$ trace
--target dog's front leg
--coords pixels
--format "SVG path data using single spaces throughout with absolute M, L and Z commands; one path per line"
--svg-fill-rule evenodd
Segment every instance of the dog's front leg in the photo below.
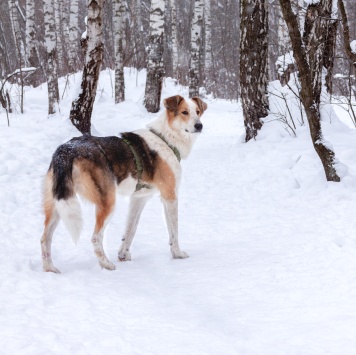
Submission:
M 142 197 L 132 196 L 130 200 L 129 212 L 126 225 L 126 229 L 124 235 L 122 239 L 122 243 L 118 253 L 118 257 L 119 261 L 131 261 L 130 247 L 137 229 L 137 228 L 141 214 L 146 203 L 149 198 L 148 196 Z
M 179 246 L 178 239 L 178 199 L 170 200 L 161 198 L 162 199 L 164 206 L 165 213 L 167 225 L 169 236 L 169 242 L 172 255 L 173 259 L 181 259 L 189 257 L 188 254 L 183 251 L 181 251 Z

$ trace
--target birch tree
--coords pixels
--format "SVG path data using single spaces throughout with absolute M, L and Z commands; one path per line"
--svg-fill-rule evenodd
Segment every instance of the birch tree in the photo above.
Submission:
M 63 1 L 62 6 L 62 38 L 63 46 L 65 49 L 69 49 L 70 40 L 69 39 L 69 25 L 70 9 L 70 5 L 68 1 L 68 0 L 67 1 Z M 69 59 L 68 54 L 68 50 L 64 50 L 65 58 L 67 60 Z M 68 72 L 68 66 L 65 66 L 67 70 Z
M 205 41 L 205 54 L 204 69 L 205 85 L 208 92 L 210 91 L 210 85 L 212 66 L 212 55 L 211 32 L 211 0 L 205 0 L 204 11 L 204 19 Z
M 148 111 L 154 113 L 159 111 L 161 97 L 162 83 L 164 75 L 163 56 L 164 25 L 165 0 L 152 0 L 150 11 L 150 32 L 148 46 L 148 53 L 147 74 L 145 92 L 145 106 Z
M 124 42 L 124 27 L 125 5 L 123 0 L 113 0 L 113 6 L 115 38 L 114 40 L 115 42 L 115 103 L 119 103 L 125 100 L 125 92 L 124 71 L 123 58 L 124 52 L 123 48 Z
M 56 47 L 56 30 L 54 12 L 54 7 L 53 0 L 43 0 L 44 19 L 45 27 L 45 36 L 46 58 L 46 73 L 48 88 L 49 109 L 48 111 L 49 115 L 56 113 L 57 111 L 59 101 L 58 78 L 57 68 Z
M 268 21 L 267 0 L 241 0 L 241 17 L 240 64 L 240 79 L 241 97 L 246 135 L 245 140 L 246 142 L 256 137 L 263 124 L 261 118 L 268 116 L 269 107 L 267 94 L 268 76 Z
M 69 65 L 71 72 L 75 72 L 79 66 L 78 56 L 79 44 L 79 35 L 78 20 L 79 4 L 79 0 L 70 0 L 70 6 L 69 29 Z
M 19 58 L 20 68 L 25 67 L 25 48 L 24 43 L 22 38 L 20 22 L 19 17 L 19 5 L 18 0 L 9 0 L 9 9 L 13 35 L 17 49 Z
M 189 97 L 199 97 L 199 89 L 201 69 L 202 49 L 202 34 L 203 20 L 204 0 L 195 0 L 194 5 L 194 11 L 192 23 L 191 28 L 191 47 L 190 51 L 189 74 Z
M 327 181 L 341 181 L 336 170 L 336 163 L 335 154 L 330 145 L 323 137 L 321 126 L 320 105 L 320 100 L 322 80 L 323 57 L 325 48 L 328 21 L 330 21 L 332 0 L 320 0 L 318 5 L 324 12 L 318 14 L 318 20 L 313 24 L 311 32 L 307 29 L 309 25 L 306 21 L 304 31 L 304 39 L 307 40 L 307 48 L 303 43 L 296 14 L 293 12 L 290 0 L 280 0 L 283 16 L 287 24 L 293 50 L 293 54 L 298 68 L 301 85 L 300 95 L 306 114 L 309 123 L 309 127 L 313 145 L 323 165 Z
M 177 15 L 176 0 L 170 0 L 171 9 L 172 15 L 171 13 L 172 23 L 172 61 L 173 73 L 174 77 L 177 74 L 178 70 L 177 71 L 178 63 L 178 48 L 177 27 Z
M 38 44 L 36 37 L 36 33 L 35 14 L 35 4 L 34 0 L 26 0 L 26 53 L 27 63 L 32 67 L 39 67 Z
M 54 0 L 55 24 L 56 22 L 56 48 L 57 54 L 58 72 L 63 75 L 64 69 L 64 63 L 63 58 L 64 60 L 63 49 L 63 43 L 61 39 L 62 37 L 62 17 L 63 19 L 62 10 L 62 1 L 60 0 Z
M 91 133 L 91 119 L 92 111 L 95 99 L 98 81 L 103 59 L 102 23 L 102 13 L 105 0 L 88 0 L 86 51 L 85 62 L 82 79 L 81 90 L 77 99 L 73 101 L 70 115 L 70 119 L 74 126 L 82 133 Z
M 19 67 L 20 71 L 19 76 L 21 84 L 20 105 L 20 110 L 22 114 L 24 111 L 24 80 L 23 75 L 22 68 L 26 66 L 26 62 L 25 51 L 24 43 L 22 37 L 20 24 L 19 19 L 19 4 L 17 0 L 9 0 L 9 7 L 11 23 L 13 35 L 17 51 Z

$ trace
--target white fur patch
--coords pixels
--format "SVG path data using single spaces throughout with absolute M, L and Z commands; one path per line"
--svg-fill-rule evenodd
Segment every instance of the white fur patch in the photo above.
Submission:
M 71 236 L 74 243 L 77 244 L 78 240 L 79 240 L 82 227 L 82 222 L 81 209 L 79 201 L 76 196 L 66 200 L 63 199 L 59 200 L 55 200 L 55 208 L 57 211 L 65 226 L 69 232 Z
M 118 193 L 125 196 L 130 195 L 135 192 L 136 187 L 137 183 L 137 180 L 135 179 L 130 175 L 125 179 L 118 185 L 117 186 L 117 193 Z

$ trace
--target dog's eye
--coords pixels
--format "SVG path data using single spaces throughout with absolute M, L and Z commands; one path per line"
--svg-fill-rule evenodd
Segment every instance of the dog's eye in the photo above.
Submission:
M 196 112 L 199 116 L 200 112 L 200 111 L 196 111 Z
M 188 112 L 187 111 L 183 111 L 182 114 L 187 115 L 188 115 Z

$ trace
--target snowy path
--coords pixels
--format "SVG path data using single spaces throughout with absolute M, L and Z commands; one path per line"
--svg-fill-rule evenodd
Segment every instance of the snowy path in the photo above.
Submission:
M 106 232 L 106 249 L 110 259 L 116 263 L 117 271 L 100 270 L 89 239 L 93 228 L 93 206 L 83 205 L 85 224 L 80 243 L 75 248 L 62 225 L 54 235 L 53 254 L 55 265 L 63 272 L 59 276 L 41 272 L 39 240 L 43 222 L 40 193 L 42 179 L 54 149 L 74 132 L 69 124 L 58 119 L 46 120 L 44 116 L 46 106 L 38 92 L 28 93 L 32 109 L 23 117 L 13 118 L 10 130 L 0 121 L 0 233 L 3 243 L 0 253 L 0 354 L 176 354 L 309 355 L 322 354 L 343 355 L 356 354 L 356 223 L 355 134 L 344 129 L 327 129 L 339 157 L 349 168 L 350 175 L 340 184 L 325 182 L 318 162 L 311 148 L 307 132 L 301 128 L 298 140 L 267 127 L 258 141 L 243 145 L 238 139 L 244 129 L 238 105 L 222 101 L 210 102 L 204 120 L 204 130 L 190 158 L 182 163 L 184 175 L 180 193 L 180 245 L 191 257 L 185 260 L 171 260 L 162 209 L 159 197 L 150 201 L 143 214 L 132 250 L 132 262 L 118 263 L 116 257 L 127 209 L 127 201 L 119 197 L 115 214 Z M 112 134 L 144 125 L 148 116 L 133 100 L 116 107 L 102 97 L 94 112 L 94 125 L 103 134 Z M 165 89 L 164 97 L 173 93 L 170 87 Z

